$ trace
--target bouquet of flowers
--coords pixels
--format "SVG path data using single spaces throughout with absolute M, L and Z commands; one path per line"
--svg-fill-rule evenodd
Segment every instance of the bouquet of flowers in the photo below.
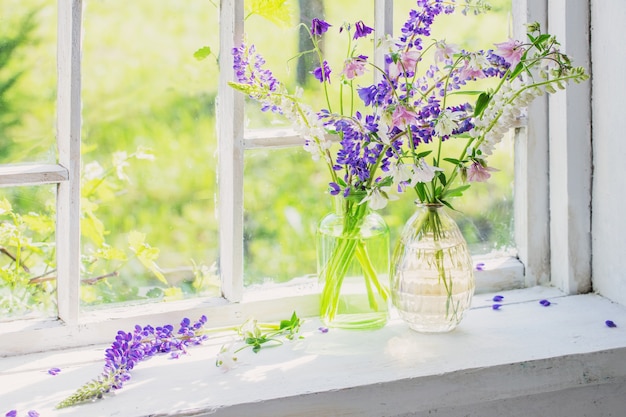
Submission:
M 289 92 L 264 66 L 265 62 L 253 45 L 242 45 L 233 51 L 237 80 L 231 86 L 260 102 L 263 110 L 278 113 L 289 119 L 303 138 L 305 148 L 315 159 L 322 160 L 328 169 L 330 194 L 342 198 L 344 218 L 344 239 L 337 244 L 335 254 L 321 273 L 325 286 L 322 295 L 322 314 L 332 317 L 337 308 L 338 297 L 347 264 L 357 256 L 364 269 L 369 271 L 367 251 L 351 238 L 356 235 L 368 208 L 375 210 L 383 208 L 400 193 L 412 188 L 419 203 L 451 206 L 451 198 L 461 196 L 473 182 L 489 180 L 491 168 L 487 161 L 494 148 L 532 100 L 541 95 L 563 89 L 569 81 L 580 82 L 588 78 L 583 68 L 573 66 L 569 57 L 560 51 L 558 42 L 552 35 L 542 33 L 537 23 L 528 25 L 527 39 L 522 41 L 508 39 L 489 50 L 467 51 L 445 41 L 431 38 L 431 26 L 439 15 L 453 13 L 457 8 L 482 12 L 489 8 L 483 1 L 466 0 L 461 6 L 452 0 L 418 0 L 396 38 L 380 37 L 377 46 L 385 52 L 384 64 L 377 65 L 368 57 L 359 52 L 359 43 L 373 39 L 373 29 L 361 21 L 340 26 L 338 31 L 347 38 L 347 53 L 342 69 L 333 72 L 322 52 L 320 41 L 334 26 L 322 20 L 313 19 L 309 31 L 320 65 L 311 73 L 320 83 L 326 98 L 326 108 L 315 111 L 302 101 L 302 91 Z M 375 274 L 364 274 L 371 292 L 386 293 Z M 442 150 L 447 144 L 463 142 L 458 158 L 449 157 Z M 430 216 L 422 227 L 437 236 L 438 219 Z M 338 97 L 332 100 L 329 93 L 331 81 L 340 84 Z M 488 88 L 479 88 L 485 81 L 491 80 Z

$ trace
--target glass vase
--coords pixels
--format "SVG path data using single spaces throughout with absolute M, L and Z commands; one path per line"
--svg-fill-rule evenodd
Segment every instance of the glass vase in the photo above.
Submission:
M 389 242 L 389 230 L 382 217 L 369 209 L 365 203 L 361 204 L 350 199 L 336 198 L 334 212 L 327 215 L 319 222 L 317 233 L 317 267 L 320 286 L 320 317 L 325 326 L 349 329 L 373 329 L 382 327 L 387 323 L 389 308 L 388 274 L 390 257 Z
M 465 312 L 470 306 L 475 287 L 473 264 L 466 242 L 456 223 L 449 215 L 445 206 L 438 204 L 418 205 L 416 211 L 406 224 L 393 253 L 390 277 L 391 299 L 401 318 L 414 330 L 429 333 L 452 331 L 461 321 Z

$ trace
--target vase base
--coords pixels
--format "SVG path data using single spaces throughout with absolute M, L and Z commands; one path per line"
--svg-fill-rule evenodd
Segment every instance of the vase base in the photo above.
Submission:
M 443 321 L 441 317 L 435 317 L 431 319 L 427 317 L 416 317 L 415 314 L 399 311 L 400 316 L 408 325 L 410 329 L 420 333 L 429 333 L 433 334 L 440 333 L 446 333 L 452 331 L 459 325 L 461 318 L 453 319 L 455 320 L 447 320 Z
M 377 312 L 373 313 L 349 314 L 338 314 L 331 320 L 321 316 L 321 321 L 326 327 L 354 330 L 372 330 L 381 328 L 385 326 L 388 320 L 388 312 Z

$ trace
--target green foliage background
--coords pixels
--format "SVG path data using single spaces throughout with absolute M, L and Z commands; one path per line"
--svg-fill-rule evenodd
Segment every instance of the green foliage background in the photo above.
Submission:
M 175 298 L 214 291 L 219 221 L 215 211 L 217 150 L 215 108 L 218 74 L 218 11 L 212 2 L 205 0 L 133 0 L 88 0 L 84 2 L 82 145 L 84 166 L 96 162 L 108 170 L 97 193 L 91 196 L 92 215 L 101 221 L 105 248 L 118 248 L 126 254 L 119 257 L 103 256 L 103 246 L 85 237 L 82 250 L 86 258 L 84 279 L 114 275 L 85 284 L 82 298 L 85 305 L 154 298 Z M 299 147 L 279 150 L 249 150 L 245 156 L 245 280 L 247 285 L 315 274 L 315 231 L 318 220 L 332 208 L 326 192 L 327 178 L 326 170 Z M 56 0 L 1 0 L 0 11 L 4 23 L 0 29 L 0 40 L 19 37 L 21 28 L 31 28 L 10 60 L 0 61 L 0 84 L 19 74 L 6 93 L 0 94 L 0 163 L 32 161 L 55 162 L 54 127 L 56 88 Z M 473 187 L 456 205 L 463 214 L 458 218 L 476 254 L 512 246 L 512 145 L 507 143 L 491 161 L 500 170 L 490 183 Z M 294 87 L 297 44 L 298 8 L 292 0 L 291 24 L 280 26 L 254 13 L 246 19 L 247 42 L 256 44 L 277 77 Z M 476 17 L 447 17 L 435 36 L 473 48 L 486 48 L 508 36 L 508 12 L 510 0 L 497 0 L 492 14 Z M 325 1 L 326 19 L 337 29 L 342 23 L 360 20 L 373 24 L 373 2 Z M 50 186 L 0 190 L 17 212 L 43 211 L 54 192 Z M 392 243 L 413 210 L 413 195 L 405 195 L 402 201 L 390 205 L 383 214 L 392 232 Z M 145 235 L 145 244 L 156 251 L 155 261 L 167 282 L 163 282 L 129 246 L 129 237 L 134 231 Z M 283 123 L 259 111 L 256 105 L 249 102 L 246 113 L 248 127 L 265 127 Z M 129 159 L 120 177 L 113 156 L 121 150 L 129 155 L 142 148 L 150 148 L 155 161 Z M 345 44 L 328 40 L 325 47 L 331 64 L 343 61 Z M 399 27 L 413 1 L 396 0 L 394 27 Z M 313 82 L 306 85 L 305 97 L 322 106 L 322 99 Z M 195 60 L 194 51 L 208 44 L 214 55 L 203 61 Z

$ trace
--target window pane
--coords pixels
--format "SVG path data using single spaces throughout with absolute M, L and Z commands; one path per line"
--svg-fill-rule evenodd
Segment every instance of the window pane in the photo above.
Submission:
M 313 162 L 304 154 L 298 160 L 286 156 L 286 150 L 268 150 L 260 156 L 256 150 L 246 152 L 245 232 L 246 280 L 248 284 L 269 278 L 282 281 L 314 271 L 314 226 L 329 207 L 326 168 L 322 161 Z M 490 159 L 490 164 L 498 170 L 487 183 L 474 183 L 462 198 L 452 201 L 459 213 L 454 213 L 474 255 L 499 254 L 514 255 L 513 243 L 513 144 L 511 138 L 502 141 Z M 285 30 L 269 30 L 269 24 L 258 18 L 246 20 L 247 38 L 266 59 L 266 67 L 293 92 L 296 83 L 304 88 L 304 101 L 316 110 L 327 107 L 324 94 L 319 88 L 319 83 L 308 73 L 307 81 L 298 79 L 297 59 L 289 59 L 296 56 L 298 48 L 297 38 L 284 36 Z M 488 14 L 462 16 L 461 12 L 451 16 L 439 16 L 433 34 L 433 39 L 442 39 L 473 51 L 493 48 L 493 43 L 507 40 L 511 0 L 497 0 L 492 2 L 493 8 Z M 373 26 L 373 2 L 367 2 L 367 7 L 355 8 L 353 2 L 320 2 L 323 12 L 302 20 L 308 25 L 311 17 L 322 17 L 334 26 L 327 32 L 324 48 L 324 57 L 336 72 L 340 71 L 347 47 L 335 33 L 342 24 L 363 19 L 366 24 Z M 415 193 L 410 189 L 382 212 L 390 228 L 392 246 L 414 210 Z M 248 127 L 268 127 L 276 124 L 288 126 L 288 122 L 273 114 L 260 112 L 257 103 L 249 102 L 246 111 Z M 415 1 L 394 1 L 394 30 L 398 33 Z M 465 139 L 447 142 L 442 157 L 458 158 L 466 143 Z M 337 106 L 339 82 L 331 83 L 331 106 Z M 294 218 L 301 222 L 311 229 L 304 234 L 299 234 L 293 224 Z M 295 209 L 292 220 L 287 216 L 299 201 L 308 202 Z M 484 82 L 478 88 L 489 87 Z
M 490 181 L 483 183 L 472 183 L 471 187 L 463 196 L 452 201 L 453 206 L 458 212 L 451 213 L 458 223 L 467 241 L 472 255 L 517 255 L 514 246 L 513 200 L 513 177 L 514 173 L 513 140 L 512 135 L 507 135 L 489 158 L 489 166 L 498 170 L 491 173 Z M 466 16 L 458 12 L 451 15 L 439 15 L 433 27 L 432 39 L 443 39 L 450 44 L 455 44 L 470 51 L 494 49 L 494 43 L 502 42 L 510 38 L 512 0 L 490 0 L 491 10 L 486 13 L 475 15 L 469 11 Z M 408 12 L 416 3 L 411 0 L 394 1 L 394 32 L 407 20 Z M 462 143 L 447 144 L 445 157 L 457 158 L 464 145 L 464 139 L 456 139 Z M 481 88 L 489 88 L 489 81 L 476 84 Z M 408 197 L 407 201 L 416 198 L 414 193 Z M 394 223 L 397 219 L 391 218 L 389 223 Z M 392 215 L 398 213 L 394 207 Z
M 54 162 L 56 158 L 55 123 L 56 79 L 56 0 L 1 0 L 0 5 L 0 14 L 2 21 L 0 28 L 0 163 L 37 162 Z
M 0 320 L 8 320 L 18 317 L 56 317 L 56 274 L 55 243 L 55 186 L 49 186 L 29 187 L 0 188 Z
M 194 58 L 194 52 L 205 45 L 217 46 L 218 9 L 205 0 L 185 1 L 171 0 L 155 2 L 150 0 L 131 1 L 111 0 L 90 2 L 84 14 L 83 89 L 83 209 L 85 216 L 82 223 L 85 264 L 84 278 L 96 282 L 91 288 L 83 288 L 82 300 L 85 305 L 150 299 L 157 300 L 216 293 L 218 286 L 214 265 L 217 255 L 217 222 L 215 214 L 216 184 L 216 145 L 214 107 L 218 75 L 214 56 L 200 62 Z
M 310 154 L 299 148 L 276 150 L 252 150 L 245 153 L 244 184 L 244 230 L 245 284 L 249 285 L 262 283 L 266 281 L 284 282 L 296 277 L 316 274 L 315 236 L 317 225 L 321 218 L 331 210 L 331 199 L 325 194 L 327 178 L 319 172 L 317 163 L 311 160 Z

